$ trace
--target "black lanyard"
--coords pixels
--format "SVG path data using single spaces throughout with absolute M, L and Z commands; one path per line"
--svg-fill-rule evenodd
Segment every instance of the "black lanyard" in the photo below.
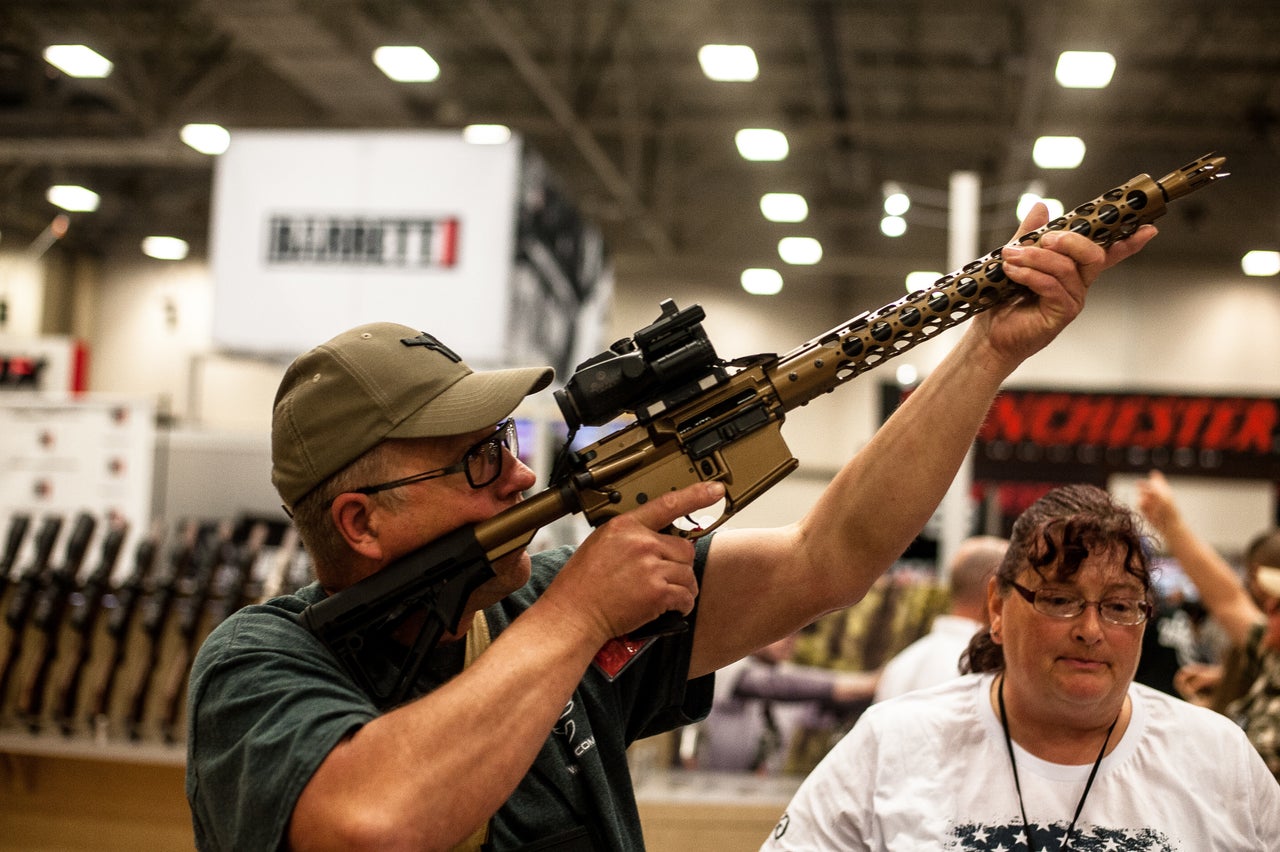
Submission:
M 1002 727 L 1013 774 L 1024 831 L 1029 852 L 1035 852 L 1035 847 L 1025 810 L 1015 758 L 1006 713 L 1003 692 L 1004 677 L 1002 673 L 998 689 L 998 702 Z M 1106 737 L 1094 763 L 1070 824 L 1059 847 L 1060 851 L 1068 849 L 1072 832 L 1080 815 L 1105 753 L 1111 736 L 1118 721 L 1119 713 L 1108 729 Z

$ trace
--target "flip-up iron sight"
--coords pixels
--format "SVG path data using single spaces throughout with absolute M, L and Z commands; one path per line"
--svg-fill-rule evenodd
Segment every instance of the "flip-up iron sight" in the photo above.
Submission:
M 554 397 L 569 428 L 575 431 L 580 425 L 600 426 L 626 412 L 633 412 L 641 423 L 703 390 L 727 378 L 727 372 L 701 325 L 706 313 L 698 304 L 680 310 L 669 298 L 661 303 L 662 314 L 654 323 L 615 343 L 607 350 L 577 366 L 563 388 L 554 392 Z

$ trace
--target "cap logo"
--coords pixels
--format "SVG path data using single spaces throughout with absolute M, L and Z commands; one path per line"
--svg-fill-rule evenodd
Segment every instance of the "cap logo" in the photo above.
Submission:
M 402 338 L 401 342 L 406 346 L 423 346 L 429 349 L 440 353 L 455 363 L 461 363 L 461 357 L 431 334 L 424 332 L 418 336 L 411 338 Z

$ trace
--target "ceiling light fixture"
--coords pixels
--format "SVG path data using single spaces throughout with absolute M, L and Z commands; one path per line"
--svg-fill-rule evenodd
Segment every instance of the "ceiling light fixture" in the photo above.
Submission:
M 1116 66 L 1114 55 L 1104 51 L 1064 51 L 1059 56 L 1055 71 L 1055 76 L 1060 85 L 1066 88 L 1085 88 L 1096 89 L 1105 88 L 1110 82 Z
M 145 237 L 142 241 L 141 246 L 143 253 L 152 258 L 163 260 L 184 260 L 189 254 L 189 244 L 185 240 L 175 237 L 154 235 Z
M 430 82 L 438 79 L 440 68 L 438 64 L 425 49 L 417 46 L 380 46 L 373 51 L 373 61 L 384 74 L 396 82 Z
M 904 235 L 907 229 L 907 224 L 905 219 L 900 216 L 886 215 L 880 220 L 880 231 L 886 236 L 895 238 Z
M 1264 277 L 1280 275 L 1280 251 L 1262 250 L 1253 250 L 1246 253 L 1241 260 L 1242 271 L 1249 276 Z
M 711 80 L 721 82 L 748 82 L 757 79 L 759 69 L 755 53 L 751 47 L 744 45 L 708 44 L 702 46 L 698 52 L 698 60 L 705 75 Z
M 44 60 L 70 76 L 80 78 L 104 78 L 110 75 L 113 69 L 113 63 L 86 45 L 80 44 L 62 44 L 47 46 L 43 52 Z
M 882 195 L 884 196 L 883 209 L 888 216 L 903 216 L 911 207 L 911 199 L 898 183 L 890 181 L 882 184 Z
M 785 159 L 790 151 L 786 135 L 778 130 L 758 128 L 740 129 L 736 134 L 735 141 L 739 152 L 744 159 L 751 161 L 780 161 Z
M 760 204 L 761 212 L 768 221 L 783 223 L 796 223 L 804 221 L 808 215 L 808 207 L 805 198 L 801 195 L 793 193 L 767 193 L 761 197 Z
M 501 145 L 510 141 L 512 133 L 508 126 L 500 124 L 472 124 L 464 127 L 462 133 L 465 142 L 476 145 Z
M 180 132 L 180 137 L 183 142 L 195 150 L 207 155 L 216 156 L 225 152 L 229 147 L 231 139 L 229 131 L 217 124 L 207 124 L 193 123 L 183 126 Z
M 93 212 L 99 207 L 100 195 L 84 187 L 76 185 L 53 185 L 47 190 L 46 197 L 49 202 L 69 212 Z
M 817 263 L 821 260 L 823 253 L 822 246 L 817 239 L 810 237 L 786 237 L 779 241 L 778 248 L 779 256 L 784 262 L 794 265 L 812 265 Z
M 776 270 L 768 268 L 750 268 L 743 271 L 740 277 L 741 286 L 748 293 L 754 295 L 774 295 L 781 291 L 783 284 L 782 276 Z
M 1048 169 L 1070 169 L 1078 167 L 1083 160 L 1085 153 L 1085 143 L 1077 136 L 1042 136 L 1035 141 L 1032 154 L 1034 162 L 1038 167 Z

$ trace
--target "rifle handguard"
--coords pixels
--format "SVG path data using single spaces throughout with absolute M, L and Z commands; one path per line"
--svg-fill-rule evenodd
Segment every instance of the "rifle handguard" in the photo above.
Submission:
M 801 405 L 954 326 L 1025 291 L 1004 275 L 1001 247 L 934 282 L 932 287 L 914 292 L 884 307 L 862 314 L 782 356 L 769 372 L 785 409 Z M 1080 234 L 1105 248 L 1135 232 L 1142 225 L 1152 223 L 1166 212 L 1166 203 L 1229 175 L 1222 169 L 1226 159 L 1211 152 L 1156 180 L 1142 174 L 1017 239 L 1017 245 L 1035 245 L 1050 231 L 1069 231 Z

